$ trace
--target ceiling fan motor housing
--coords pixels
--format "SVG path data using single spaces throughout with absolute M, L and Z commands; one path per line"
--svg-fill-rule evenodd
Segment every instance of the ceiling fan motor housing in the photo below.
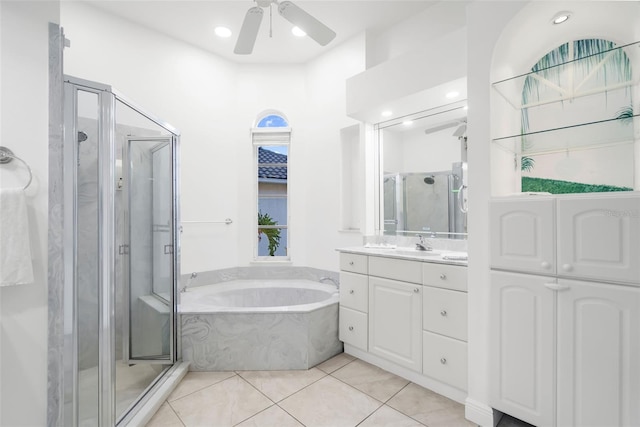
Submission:
M 263 8 L 269 7 L 274 1 L 272 0 L 256 0 L 257 5 Z

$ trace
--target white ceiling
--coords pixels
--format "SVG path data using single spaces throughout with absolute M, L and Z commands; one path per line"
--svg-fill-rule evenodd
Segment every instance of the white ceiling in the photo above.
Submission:
M 299 38 L 291 34 L 292 24 L 280 16 L 275 5 L 272 6 L 272 37 L 269 36 L 269 10 L 265 12 L 253 53 L 249 55 L 237 55 L 232 52 L 247 9 L 256 5 L 253 0 L 235 0 L 231 1 L 207 0 L 84 0 L 99 8 L 141 25 L 161 32 L 237 63 L 258 64 L 283 64 L 304 63 L 356 35 L 366 30 L 378 33 L 434 5 L 438 1 L 414 0 L 353 0 L 349 1 L 335 0 L 293 0 L 293 2 L 336 32 L 336 38 L 323 48 L 309 37 Z M 216 26 L 227 26 L 234 34 L 228 39 L 222 39 L 213 34 Z

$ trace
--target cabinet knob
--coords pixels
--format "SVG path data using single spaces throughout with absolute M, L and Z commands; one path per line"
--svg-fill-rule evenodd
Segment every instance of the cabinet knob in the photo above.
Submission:
M 419 288 L 414 288 L 414 292 L 417 293 L 419 293 Z
M 447 316 L 447 312 L 446 310 L 442 310 L 440 313 L 442 317 L 443 315 L 443 317 Z
M 571 264 L 564 264 L 563 263 L 562 268 L 565 272 L 569 272 L 573 270 L 573 268 Z
M 350 261 L 349 264 L 349 265 L 353 266 L 354 265 L 354 261 Z
M 544 269 L 549 269 L 551 265 L 550 264 L 549 262 L 544 261 L 541 263 L 541 267 Z
M 446 280 L 447 277 L 446 274 L 442 273 L 440 276 L 441 281 L 442 280 Z
M 353 331 L 354 329 L 354 327 L 352 326 L 350 326 L 348 327 L 349 331 Z
M 441 358 L 440 361 L 440 363 L 444 365 L 444 364 L 448 363 L 447 362 L 446 358 Z
M 354 290 L 352 288 L 349 292 L 349 294 L 354 294 Z

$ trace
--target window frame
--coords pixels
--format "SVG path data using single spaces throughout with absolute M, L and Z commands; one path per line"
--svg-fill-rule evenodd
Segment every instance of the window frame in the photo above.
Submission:
M 255 127 L 251 129 L 251 139 L 253 151 L 253 180 L 254 184 L 253 199 L 253 255 L 254 262 L 287 262 L 291 261 L 291 195 L 290 187 L 291 147 L 291 137 L 292 131 L 290 126 L 285 127 Z M 259 147 L 272 147 L 274 146 L 287 146 L 287 152 L 286 212 L 286 224 L 272 227 L 286 230 L 286 239 L 280 241 L 280 246 L 284 245 L 285 251 L 285 255 L 259 255 L 259 242 L 257 238 L 259 226 L 258 221 L 258 217 L 260 201 L 259 182 L 258 172 L 259 168 Z M 266 115 L 278 115 L 288 122 L 285 116 L 279 113 L 269 112 L 270 113 L 260 115 L 256 121 L 257 125 Z

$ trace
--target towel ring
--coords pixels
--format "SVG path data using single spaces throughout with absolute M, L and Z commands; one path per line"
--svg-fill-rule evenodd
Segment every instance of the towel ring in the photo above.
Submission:
M 0 164 L 5 164 L 9 163 L 15 159 L 19 161 L 24 164 L 27 169 L 29 173 L 29 179 L 27 183 L 23 189 L 26 190 L 30 185 L 32 181 L 33 177 L 32 171 L 29 165 L 23 160 L 19 157 L 14 154 L 11 150 L 6 147 L 0 146 Z

